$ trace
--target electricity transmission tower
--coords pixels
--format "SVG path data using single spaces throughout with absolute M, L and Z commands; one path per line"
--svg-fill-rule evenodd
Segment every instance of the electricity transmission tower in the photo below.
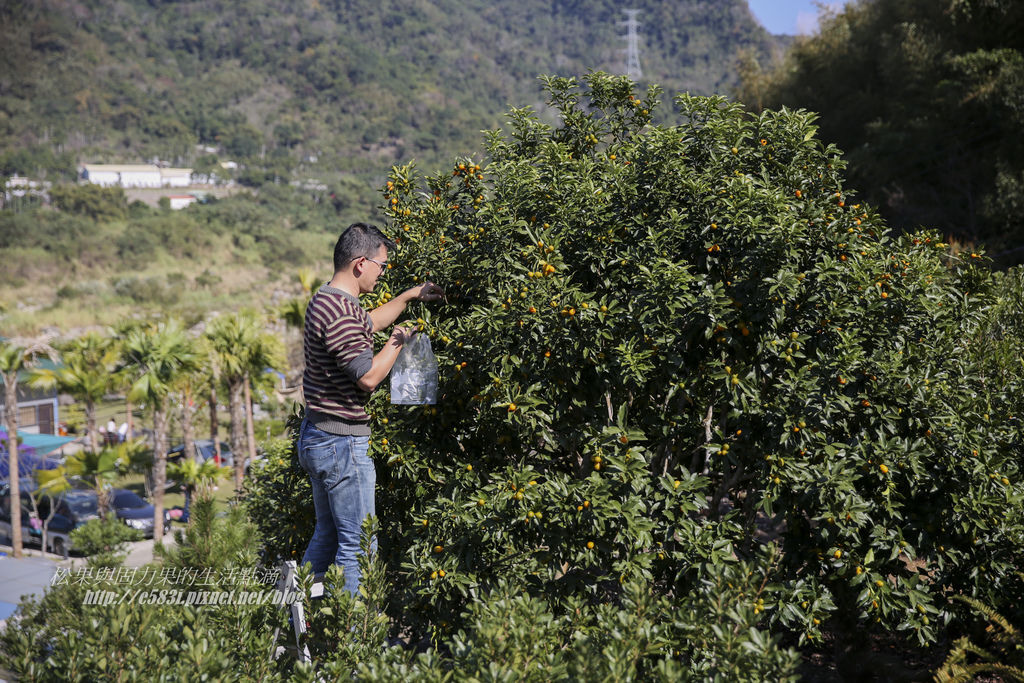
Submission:
M 622 10 L 628 19 L 617 23 L 625 26 L 627 32 L 625 36 L 621 36 L 626 42 L 627 46 L 624 51 L 626 54 L 626 75 L 635 82 L 643 76 L 640 64 L 639 55 L 639 40 L 637 31 L 640 25 L 636 18 L 640 11 L 635 9 Z

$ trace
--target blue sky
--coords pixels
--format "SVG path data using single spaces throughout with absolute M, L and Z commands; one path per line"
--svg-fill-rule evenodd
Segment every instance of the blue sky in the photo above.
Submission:
M 829 6 L 837 10 L 841 9 L 844 3 L 840 0 L 825 0 L 817 3 L 813 0 L 748 0 L 750 8 L 754 15 L 771 34 L 788 34 L 792 35 L 813 33 L 817 27 L 818 4 Z

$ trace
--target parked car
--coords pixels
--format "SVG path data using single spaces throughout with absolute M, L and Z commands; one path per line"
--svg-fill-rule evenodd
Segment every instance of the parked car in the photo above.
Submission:
M 50 515 L 51 498 L 43 497 L 39 502 L 39 519 L 33 520 L 31 516 L 32 505 L 29 492 L 34 483 L 21 488 L 21 516 L 22 542 L 27 546 L 42 546 L 42 525 Z M 83 517 L 76 525 L 69 516 L 56 512 L 47 525 L 47 550 L 56 554 L 67 555 L 71 548 L 69 533 L 77 526 L 89 520 Z M 10 539 L 12 534 L 10 496 L 5 486 L 0 497 L 0 534 Z M 61 500 L 65 494 L 61 494 L 57 500 Z M 93 514 L 90 518 L 97 516 Z
M 211 459 L 216 459 L 216 453 L 213 440 L 194 440 L 195 449 L 199 456 L 200 462 L 204 462 Z M 229 445 L 224 442 L 220 442 L 220 449 L 221 455 L 219 464 L 223 466 L 233 466 L 233 455 Z M 167 456 L 168 462 L 176 462 L 182 459 L 184 454 L 184 444 L 180 444 L 169 450 Z M 246 465 L 248 468 L 248 461 Z
M 43 497 L 39 503 L 39 519 L 44 522 L 50 517 L 51 505 L 56 504 L 56 508 L 47 526 L 47 550 L 56 554 L 67 555 L 72 548 L 70 533 L 90 520 L 98 518 L 98 499 L 95 491 L 88 489 L 72 489 L 53 498 Z M 113 514 L 127 525 L 140 531 L 148 538 L 153 537 L 154 507 L 129 489 L 110 489 L 110 503 Z M 43 529 L 34 527 L 29 513 L 31 502 L 27 491 L 22 491 L 22 534 L 25 544 L 41 545 Z M 11 530 L 9 495 L 5 490 L 0 498 L 0 534 L 6 534 L 9 539 Z M 165 510 L 165 534 L 170 528 L 169 514 Z
M 34 523 L 31 514 L 32 504 L 29 492 L 35 490 L 36 482 L 30 478 L 22 478 L 20 485 L 21 511 L 22 542 L 27 545 L 39 545 L 41 541 L 41 522 Z M 5 479 L 0 485 L 0 537 L 5 537 L 9 543 L 12 535 L 9 483 Z M 52 547 L 52 543 L 47 544 Z
M 152 538 L 154 533 L 154 521 L 155 509 L 153 505 L 147 502 L 135 493 L 126 489 L 111 489 L 110 504 L 118 518 L 127 525 L 143 532 L 145 538 Z M 164 510 L 164 533 L 170 529 L 170 516 L 168 510 Z
M 212 459 L 216 461 L 216 453 L 213 444 L 213 440 L 196 440 L 194 443 L 201 462 L 205 462 Z M 234 468 L 234 459 L 233 454 L 228 444 L 220 442 L 221 457 L 218 465 Z M 167 455 L 168 464 L 178 462 L 183 458 L 184 450 L 184 444 L 179 444 L 170 450 Z M 247 457 L 244 464 L 244 470 L 247 474 L 250 466 L 250 459 Z M 169 482 L 168 487 L 172 484 Z

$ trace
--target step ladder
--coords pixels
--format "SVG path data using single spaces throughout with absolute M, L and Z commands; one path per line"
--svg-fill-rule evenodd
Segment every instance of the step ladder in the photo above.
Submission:
M 290 617 L 294 632 L 297 657 L 300 662 L 308 663 L 312 660 L 308 647 L 302 643 L 302 637 L 306 632 L 307 628 L 302 599 L 295 600 L 289 606 L 286 597 L 299 593 L 299 587 L 297 577 L 297 563 L 293 559 L 282 562 L 282 570 L 276 587 L 282 596 L 281 605 L 290 607 Z M 315 574 L 310 594 L 311 599 L 320 599 L 324 594 L 323 574 Z M 276 659 L 284 651 L 284 647 L 275 647 L 280 630 L 280 626 L 275 631 L 273 641 L 271 658 Z

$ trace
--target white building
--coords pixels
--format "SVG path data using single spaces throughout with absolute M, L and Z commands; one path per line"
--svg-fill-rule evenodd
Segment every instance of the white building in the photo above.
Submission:
M 197 201 L 196 197 L 192 195 L 172 195 L 168 197 L 170 204 L 170 209 L 175 210 L 184 209 Z
M 110 187 L 115 186 L 126 188 L 151 187 L 188 187 L 191 183 L 191 169 L 181 168 L 160 168 L 155 165 L 127 165 L 83 164 L 79 178 L 89 183 Z
M 33 197 L 38 198 L 43 198 L 51 187 L 51 183 L 47 181 L 39 181 L 20 176 L 12 176 L 6 182 L 0 195 L 0 207 L 6 202 L 11 202 L 19 198 Z
M 41 389 L 28 386 L 28 371 L 20 371 L 18 375 L 18 380 L 16 396 L 18 432 L 25 434 L 56 434 L 59 420 L 59 402 L 56 389 Z M 37 367 L 53 369 L 57 366 L 51 361 L 44 359 L 38 363 Z M 0 395 L 0 411 L 4 408 L 4 397 Z
M 188 187 L 191 183 L 192 168 L 161 168 L 160 172 L 163 186 L 168 187 Z
M 126 188 L 135 187 L 162 187 L 161 169 L 153 165 L 119 165 L 85 164 L 82 168 L 81 178 L 90 183 L 108 187 L 117 186 Z

